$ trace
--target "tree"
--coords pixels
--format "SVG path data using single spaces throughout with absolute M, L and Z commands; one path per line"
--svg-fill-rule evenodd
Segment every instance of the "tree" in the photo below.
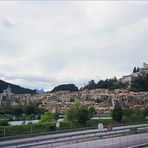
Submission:
M 18 116 L 20 116 L 23 112 L 23 110 L 21 106 L 15 106 L 17 107 L 13 107 L 12 110 L 12 114 Z
M 90 114 L 88 109 L 83 105 L 83 106 L 80 107 L 82 108 L 79 108 L 77 116 L 78 120 L 78 122 L 82 124 L 86 124 L 86 120 L 87 122 L 90 118 Z
M 123 116 L 127 117 L 131 117 L 133 113 L 133 109 L 128 108 L 124 108 L 123 111 Z
M 77 115 L 79 110 L 81 106 L 81 104 L 79 100 L 76 100 L 72 106 L 70 106 L 70 108 L 66 111 L 65 118 L 65 119 L 71 122 L 77 121 Z
M 71 122 L 71 123 L 74 122 L 78 122 L 82 124 L 83 124 L 87 123 L 85 122 L 89 120 L 92 114 L 93 111 L 94 113 L 94 110 L 90 110 L 85 106 L 81 104 L 79 100 L 76 100 L 72 106 L 67 110 L 65 115 L 65 119 Z
M 56 120 L 55 117 L 56 119 L 55 113 L 49 112 L 48 111 L 44 113 L 41 117 L 40 122 L 43 123 L 52 122 Z
M 87 86 L 89 90 L 90 89 L 91 91 L 91 89 L 95 89 L 96 88 L 96 84 L 94 80 L 90 80 L 92 81 L 89 81 Z
M 27 114 L 31 114 L 35 112 L 35 110 L 33 104 L 28 104 L 30 105 L 24 105 L 24 113 Z
M 133 72 L 134 73 L 138 72 L 137 71 L 136 67 L 134 67 Z
M 143 111 L 143 113 L 144 117 L 148 117 L 148 107 L 146 107 Z
M 84 85 L 83 89 L 89 89 L 89 90 L 93 89 L 102 88 L 111 90 L 118 89 L 124 89 L 128 87 L 128 84 L 127 83 L 123 83 L 120 81 L 116 79 L 118 78 L 115 77 L 113 78 L 108 79 L 104 80 L 101 80 L 96 83 L 95 82 L 94 80 L 89 81 L 87 85 Z
M 112 118 L 113 120 L 118 122 L 121 123 L 123 115 L 122 107 L 119 105 L 115 105 L 114 109 L 113 109 L 111 114 L 112 116 Z
M 89 110 L 89 112 L 90 118 L 95 117 L 93 116 L 97 114 L 97 113 L 94 107 L 90 107 Z
M 132 78 L 131 85 L 131 90 L 134 91 L 148 91 L 148 75 L 142 75 L 144 76 L 139 76 L 135 78 Z
M 123 111 L 123 121 L 122 119 L 123 123 L 130 123 L 135 122 L 133 123 L 137 122 L 141 122 L 144 121 L 144 116 L 145 118 L 144 114 L 144 110 L 142 111 L 141 109 L 135 108 L 130 109 L 132 108 L 124 108 Z
M 78 87 L 77 87 L 73 84 L 64 84 L 57 86 L 50 92 L 63 91 L 70 91 L 71 92 L 78 91 Z
M 0 120 L 0 126 L 8 126 L 9 124 L 8 120 Z
M 137 69 L 137 72 L 141 71 L 140 70 L 139 66 Z

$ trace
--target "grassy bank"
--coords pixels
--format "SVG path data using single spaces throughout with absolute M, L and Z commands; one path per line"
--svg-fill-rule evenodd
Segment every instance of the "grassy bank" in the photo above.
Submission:
M 0 126 L 0 137 L 8 137 L 20 135 L 26 135 L 30 134 L 35 135 L 39 134 L 39 135 L 43 133 L 48 134 L 56 133 L 56 122 L 48 122 L 50 123 L 34 124 L 21 125 L 9 126 Z M 95 119 L 97 120 L 92 120 L 88 121 L 85 125 L 81 125 L 80 123 L 74 122 L 72 123 L 67 121 L 61 122 L 60 128 L 59 128 L 58 132 L 69 131 L 76 130 L 81 128 L 82 129 L 90 129 L 97 128 L 98 123 L 103 123 L 104 126 L 107 126 L 110 122 L 113 126 L 117 126 L 124 125 L 113 121 L 112 119 Z M 146 122 L 141 122 L 144 123 L 148 123 L 148 121 L 144 121 Z M 126 123 L 126 125 L 129 124 L 133 124 L 131 123 Z M 135 122 L 134 124 L 136 124 Z

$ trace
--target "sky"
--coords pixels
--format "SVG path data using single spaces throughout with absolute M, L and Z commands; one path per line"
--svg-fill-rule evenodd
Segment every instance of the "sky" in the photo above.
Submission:
M 35 88 L 49 90 L 60 84 L 75 83 L 78 87 L 82 86 L 90 80 L 93 79 L 97 82 L 101 79 L 111 78 L 115 76 L 119 78 L 132 72 L 134 66 L 142 67 L 143 62 L 148 63 L 148 12 L 148 2 L 144 1 L 73 1 L 0 1 L 0 79 L 25 87 L 35 89 Z

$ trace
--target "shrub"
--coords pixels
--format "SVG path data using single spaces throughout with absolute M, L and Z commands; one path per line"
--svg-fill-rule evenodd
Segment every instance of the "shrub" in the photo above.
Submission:
M 9 124 L 7 120 L 0 120 L 0 126 L 8 126 Z
M 31 124 L 23 125 L 7 126 L 0 126 L 0 132 L 2 131 L 2 133 L 0 133 L 0 137 L 1 136 L 3 136 L 4 130 L 5 127 L 5 136 L 13 136 L 26 134 L 35 133 L 42 132 L 46 132 L 56 130 L 55 123 L 56 122 L 51 122 L 53 123 L 39 124 Z
M 71 122 L 67 121 L 62 121 L 64 122 L 60 122 L 60 129 L 70 129 L 72 125 Z
M 87 122 L 87 126 L 90 127 L 97 127 L 98 124 L 101 123 L 105 126 L 111 123 L 112 124 L 116 124 L 116 122 L 111 119 L 91 119 L 91 120 Z

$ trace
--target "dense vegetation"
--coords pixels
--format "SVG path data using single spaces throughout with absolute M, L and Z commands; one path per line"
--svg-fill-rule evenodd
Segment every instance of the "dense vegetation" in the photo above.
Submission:
M 70 108 L 66 111 L 65 115 L 65 119 L 66 121 L 70 121 L 71 123 L 76 122 L 81 123 L 79 124 L 83 124 L 85 125 L 87 121 L 89 121 L 91 117 L 93 117 L 96 113 L 95 109 L 93 107 L 89 108 L 80 103 L 80 101 L 76 100 L 72 106 L 70 106 Z
M 128 84 L 127 83 L 123 84 L 120 80 L 119 82 L 115 76 L 114 78 L 103 80 L 98 81 L 97 83 L 93 80 L 89 81 L 87 85 L 82 88 L 83 89 L 90 89 L 88 90 L 94 89 L 101 88 L 113 90 L 116 89 L 127 88 Z
M 40 119 L 41 115 L 47 110 L 40 108 L 39 107 L 39 103 L 37 102 L 33 102 L 35 103 L 30 102 L 30 103 L 22 105 L 16 106 L 4 106 L 0 108 L 0 121 L 9 120 L 9 121 L 18 120 L 25 120 Z M 3 122 L 0 122 L 1 123 L 3 124 Z
M 112 119 L 117 122 L 120 123 L 133 123 L 146 121 L 146 117 L 148 117 L 148 107 L 142 110 L 143 109 L 133 108 L 125 108 L 123 109 L 119 106 L 115 106 L 111 113 Z
M 134 91 L 148 91 L 148 75 L 142 75 L 144 76 L 140 76 L 136 78 L 133 78 L 131 82 L 131 90 Z
M 5 82 L 5 81 L 0 80 L 0 93 L 4 92 L 2 91 L 8 88 L 9 85 L 12 91 L 12 93 L 17 94 L 34 94 L 37 92 L 35 90 L 31 90 L 31 89 L 24 88 L 20 86 Z
M 98 123 L 103 123 L 104 127 L 105 126 L 111 123 L 113 125 L 117 125 L 121 124 L 126 123 L 126 124 L 133 123 L 145 122 L 147 120 L 145 119 L 148 115 L 148 108 L 143 109 L 143 110 L 139 109 L 135 109 L 125 108 L 123 109 L 119 106 L 115 106 L 115 107 L 112 112 L 112 118 L 114 119 L 92 119 L 90 118 L 97 114 L 96 113 L 95 109 L 93 107 L 89 108 L 80 103 L 80 101 L 76 100 L 70 107 L 66 112 L 64 117 L 64 121 L 60 122 L 60 126 L 59 130 L 71 129 L 89 127 L 93 127 L 97 128 Z M 56 131 L 56 123 L 59 116 L 58 113 L 47 112 L 46 110 L 39 110 L 37 103 L 30 103 L 29 105 L 16 107 L 15 108 L 11 107 L 11 109 L 7 108 L 2 108 L 0 114 L 4 114 L 3 113 L 7 114 L 11 113 L 11 114 L 16 116 L 21 116 L 23 112 L 23 114 L 31 116 L 32 114 L 36 115 L 40 114 L 41 115 L 40 122 L 35 124 L 20 125 L 14 126 L 8 126 L 7 122 L 5 120 L 1 120 L 0 123 L 0 137 L 4 136 L 11 136 L 27 134 L 32 133 L 47 132 Z
M 4 136 L 13 136 L 27 134 L 33 133 L 48 132 L 56 131 L 56 113 L 45 112 L 41 118 L 41 122 L 40 122 L 36 124 L 18 125 L 14 126 L 0 126 L 0 137 Z M 121 123 L 115 121 L 111 119 L 92 119 L 84 118 L 83 120 L 83 116 L 81 116 L 83 114 L 87 115 L 87 113 L 81 112 L 80 112 L 80 116 L 77 116 L 78 114 L 73 111 L 76 109 L 80 109 L 79 112 L 83 107 L 83 105 L 81 105 L 77 102 L 75 102 L 75 103 L 67 112 L 65 117 L 66 119 L 62 122 L 60 122 L 60 126 L 59 131 L 61 130 L 72 129 L 80 128 L 89 127 L 97 128 L 98 123 L 103 123 L 104 127 L 111 123 L 113 126 L 118 125 Z M 145 110 L 136 109 L 124 108 L 126 109 L 122 109 L 123 114 L 121 124 L 124 124 L 122 123 L 130 124 L 128 123 L 133 123 L 146 122 L 145 117 L 148 116 L 148 108 L 143 109 Z M 92 110 L 91 115 L 94 114 L 94 110 Z M 90 117 L 90 115 L 88 116 L 84 116 L 86 117 Z M 76 107 L 75 109 L 73 108 Z
M 46 123 L 53 122 L 57 122 L 55 121 L 59 118 L 59 114 L 57 113 L 55 113 L 47 111 L 41 116 L 40 123 Z
M 49 134 L 52 132 L 56 131 L 56 122 L 48 122 L 44 123 L 31 124 L 23 125 L 7 126 L 0 126 L 0 137 L 3 137 L 5 133 L 5 136 L 14 136 L 27 134 L 36 133 L 34 134 L 38 133 L 47 132 L 45 133 L 49 132 Z M 76 128 L 83 128 L 90 127 L 97 128 L 98 123 L 104 123 L 102 124 L 107 125 L 109 123 L 115 123 L 110 119 L 99 119 L 97 120 L 91 120 L 87 121 L 87 124 L 85 125 L 83 125 L 77 122 L 73 122 L 72 126 L 71 127 L 71 122 L 67 121 L 64 121 L 60 123 L 60 124 L 59 133 L 60 131 L 61 130 L 72 129 L 79 130 Z
M 63 91 L 70 91 L 71 92 L 78 91 L 78 87 L 77 87 L 73 84 L 64 84 L 57 86 L 50 92 Z
M 100 88 L 112 90 L 117 89 L 127 89 L 129 85 L 128 83 L 123 83 L 120 81 L 116 79 L 116 76 L 115 78 L 103 80 L 98 81 L 97 83 L 93 80 L 89 81 L 87 85 L 86 85 L 82 88 L 80 89 L 88 89 L 90 90 Z M 136 91 L 134 92 L 143 91 L 148 91 L 148 75 L 141 75 L 143 76 L 139 76 L 135 78 L 132 78 L 131 82 L 130 87 L 129 87 L 131 91 Z M 136 71 L 136 70 L 137 69 L 133 70 Z
M 93 117 L 96 113 L 95 108 L 91 107 L 92 108 L 89 108 L 82 104 L 81 103 L 79 100 L 76 100 L 69 108 L 66 112 L 64 117 L 64 121 L 68 121 L 72 123 L 78 123 L 83 125 L 83 124 L 85 125 L 87 121 L 89 121 L 91 117 Z M 56 122 L 59 116 L 59 114 L 58 113 L 48 112 L 50 111 L 46 112 L 41 116 L 40 123 Z
M 121 123 L 123 117 L 123 113 L 122 108 L 120 105 L 116 104 L 114 108 L 111 113 L 112 117 L 113 120 L 118 122 Z
M 123 111 L 123 116 L 122 123 L 131 123 L 142 122 L 146 120 L 146 117 L 148 117 L 148 107 L 142 110 L 137 108 L 129 109 L 131 108 L 124 108 Z

